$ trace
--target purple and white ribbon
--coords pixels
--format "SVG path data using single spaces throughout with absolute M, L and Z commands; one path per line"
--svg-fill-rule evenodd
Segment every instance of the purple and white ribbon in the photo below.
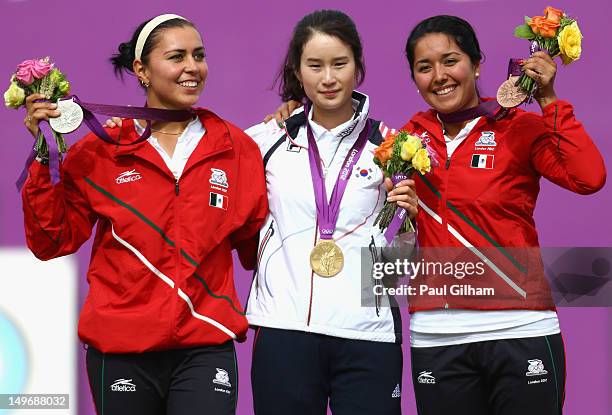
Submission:
M 358 161 L 367 141 L 371 128 L 371 123 L 369 119 L 347 155 L 339 172 L 331 197 L 328 201 L 321 163 L 321 159 L 315 139 L 307 118 L 306 123 L 308 142 L 308 151 L 310 170 L 315 196 L 315 202 L 317 210 L 317 218 L 319 225 L 320 239 L 332 240 L 339 215 L 341 202 L 348 183 L 352 175 L 352 170 Z M 304 113 L 308 116 L 309 105 L 304 106 Z

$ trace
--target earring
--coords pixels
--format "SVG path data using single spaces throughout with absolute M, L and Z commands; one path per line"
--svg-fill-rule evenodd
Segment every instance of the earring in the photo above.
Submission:
M 142 86 L 146 88 L 148 88 L 150 85 L 150 83 L 145 82 L 145 81 L 141 79 L 139 80 Z
M 480 75 L 478 72 L 476 73 L 475 74 L 475 78 L 478 79 Z

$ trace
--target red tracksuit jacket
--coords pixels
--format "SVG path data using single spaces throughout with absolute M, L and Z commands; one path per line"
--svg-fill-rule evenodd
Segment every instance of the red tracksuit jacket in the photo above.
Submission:
M 239 129 L 207 110 L 195 109 L 207 131 L 190 157 L 181 177 L 177 182 L 159 154 L 148 142 L 130 146 L 111 145 L 90 134 L 72 146 L 61 168 L 61 183 L 51 186 L 48 168 L 37 162 L 32 163 L 22 194 L 27 244 L 37 257 L 45 260 L 73 253 L 90 237 L 93 226 L 97 224 L 90 264 L 87 275 L 90 288 L 80 315 L 79 334 L 82 341 L 104 352 L 124 353 L 218 344 L 245 337 L 247 322 L 235 291 L 231 249 L 236 248 L 245 266 L 253 266 L 256 246 L 251 243 L 267 215 L 268 209 L 262 160 L 257 145 Z M 137 139 L 132 120 L 125 120 L 122 129 L 109 130 L 110 135 L 129 142 Z
M 476 297 L 457 295 L 421 295 L 411 298 L 411 311 L 448 307 L 479 309 L 555 309 L 537 249 L 538 239 L 533 215 L 539 190 L 539 181 L 542 176 L 562 187 L 580 194 L 591 194 L 603 187 L 606 179 L 606 172 L 602 157 L 582 126 L 574 117 L 573 108 L 569 103 L 559 100 L 545 108 L 542 115 L 515 109 L 499 122 L 483 117 L 449 159 L 441 125 L 433 110 L 416 114 L 404 128 L 422 137 L 440 156 L 440 166 L 431 173 L 416 179 L 417 193 L 421 203 L 417 218 L 419 243 L 423 247 L 475 247 L 496 265 L 497 270 L 488 269 L 484 279 L 472 278 L 469 283 L 475 287 L 493 287 L 496 296 Z M 445 280 L 439 276 L 417 281 L 430 286 L 440 286 Z M 534 246 L 536 249 L 514 249 Z

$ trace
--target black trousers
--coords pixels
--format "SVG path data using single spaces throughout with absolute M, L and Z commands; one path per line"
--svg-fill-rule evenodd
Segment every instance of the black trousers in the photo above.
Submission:
M 233 341 L 221 345 L 134 354 L 105 354 L 91 347 L 88 348 L 86 358 L 89 381 L 96 409 L 98 415 L 178 415 L 189 414 L 234 415 L 236 410 L 238 379 L 235 351 Z
M 346 339 L 296 331 L 260 328 L 255 339 L 253 349 L 252 379 L 254 411 L 258 415 L 322 415 L 326 413 L 328 402 L 333 415 L 401 415 L 401 399 L 402 353 L 401 344 Z
M 442 414 L 467 415 L 562 415 L 565 384 L 565 356 L 562 338 L 560 334 L 549 336 L 488 341 L 457 345 L 411 349 L 412 371 L 417 407 L 419 415 L 438 415 Z

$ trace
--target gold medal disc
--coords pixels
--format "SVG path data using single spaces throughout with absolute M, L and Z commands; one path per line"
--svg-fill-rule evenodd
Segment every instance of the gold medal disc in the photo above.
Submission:
M 497 100 L 500 105 L 505 108 L 513 108 L 521 104 L 527 99 L 528 95 L 523 89 L 515 85 L 519 77 L 517 76 L 512 76 L 503 83 L 502 83 L 497 92 Z
M 312 250 L 310 256 L 310 264 L 313 271 L 318 275 L 322 277 L 332 277 L 338 274 L 342 270 L 344 263 L 344 257 L 340 248 L 332 240 L 320 240 Z

